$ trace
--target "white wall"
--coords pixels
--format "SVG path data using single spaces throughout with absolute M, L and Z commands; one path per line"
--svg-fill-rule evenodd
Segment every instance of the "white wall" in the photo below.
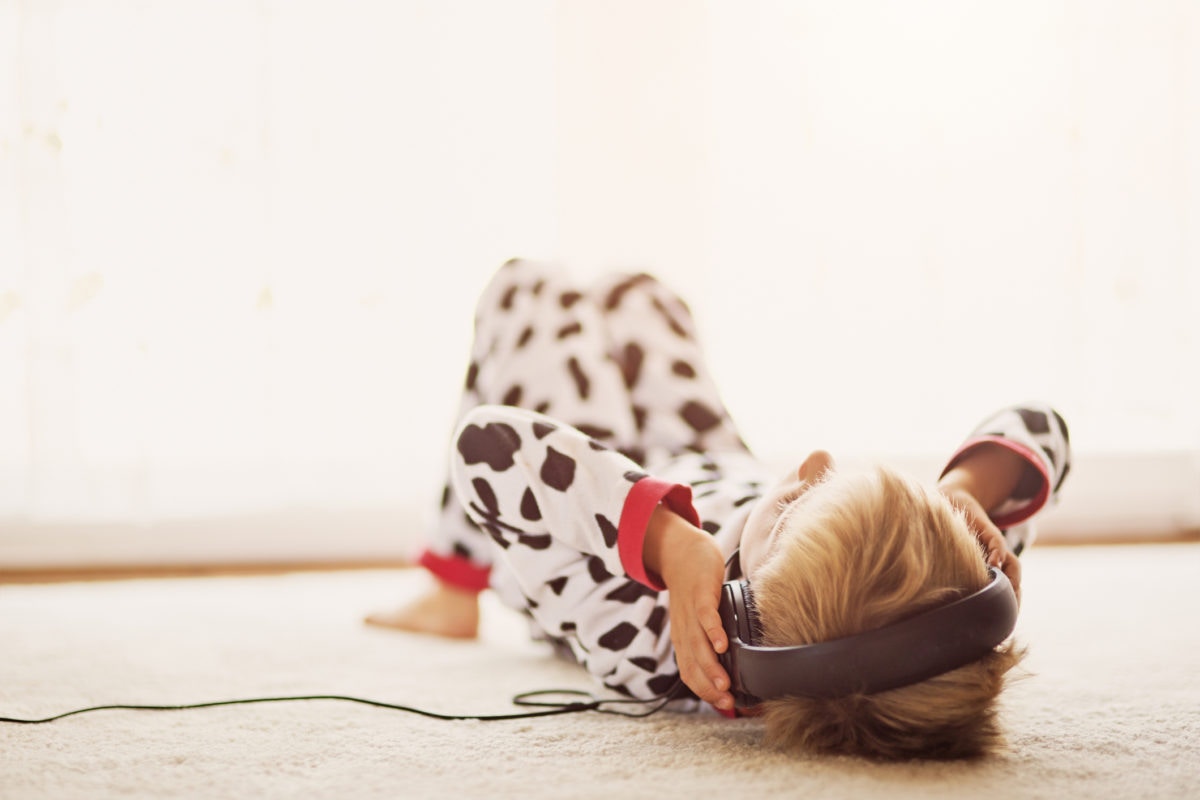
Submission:
M 877 454 L 925 472 L 992 406 L 1035 396 L 1056 402 L 1071 424 L 1078 459 L 1064 503 L 1046 522 L 1059 535 L 1173 531 L 1200 525 L 1199 228 L 1200 15 L 1189 3 L 727 2 L 423 2 L 109 3 L 0 0 L 0 564 L 355 557 L 404 552 L 416 539 L 437 488 L 468 336 L 473 291 L 509 255 L 562 258 L 584 276 L 608 266 L 650 268 L 682 288 L 697 315 L 728 402 L 755 448 L 780 465 L 817 445 L 853 461 Z

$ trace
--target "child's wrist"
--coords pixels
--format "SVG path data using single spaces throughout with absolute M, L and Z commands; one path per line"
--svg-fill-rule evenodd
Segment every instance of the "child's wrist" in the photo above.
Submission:
M 938 487 L 944 494 L 965 493 L 977 501 L 986 512 L 991 512 L 1011 497 L 1025 469 L 1025 462 L 1019 455 L 1004 447 L 989 443 L 985 443 L 971 450 L 939 479 Z
M 644 542 L 643 561 L 648 573 L 659 579 L 661 583 L 669 588 L 679 568 L 690 562 L 689 553 L 700 553 L 702 558 L 707 550 L 712 550 L 720 556 L 712 537 L 660 504 L 653 512 Z

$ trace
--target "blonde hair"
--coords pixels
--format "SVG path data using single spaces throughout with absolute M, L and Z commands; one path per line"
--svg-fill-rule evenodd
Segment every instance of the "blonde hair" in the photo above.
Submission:
M 987 579 L 981 548 L 962 515 L 944 497 L 884 467 L 860 474 L 837 474 L 812 493 L 799 520 L 781 533 L 777 547 L 755 577 L 753 589 L 764 645 L 781 646 L 824 641 L 878 628 L 981 588 Z M 1025 655 L 1009 641 L 978 661 L 917 684 L 875 694 L 858 694 L 832 699 L 787 697 L 764 702 L 767 741 L 783 748 L 862 755 L 882 759 L 975 757 L 996 750 L 1003 743 L 995 707 L 1007 674 Z

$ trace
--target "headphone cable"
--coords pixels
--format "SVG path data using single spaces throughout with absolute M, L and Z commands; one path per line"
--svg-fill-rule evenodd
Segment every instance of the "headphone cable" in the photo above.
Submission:
M 22 724 L 43 724 L 80 714 L 106 710 L 174 711 L 262 703 L 330 700 L 355 703 L 404 712 L 445 721 L 473 720 L 478 721 L 498 721 L 527 719 L 593 711 L 599 713 L 635 718 L 649 716 L 663 709 L 675 696 L 677 686 L 664 694 L 645 700 L 629 698 L 597 698 L 588 692 L 572 689 L 544 689 L 519 693 L 512 698 L 512 705 L 539 710 L 506 714 L 484 715 L 461 715 L 445 714 L 403 705 L 346 695 L 311 695 L 258 697 L 173 705 L 114 704 L 85 707 L 42 718 L 0 717 L 0 722 Z M 646 705 L 653 703 L 658 704 L 643 711 L 627 711 L 607 706 Z M 586 700 L 542 699 L 556 696 L 563 698 L 586 698 Z

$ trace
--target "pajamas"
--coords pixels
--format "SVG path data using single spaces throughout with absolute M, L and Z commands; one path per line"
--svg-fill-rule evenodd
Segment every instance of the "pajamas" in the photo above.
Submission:
M 618 275 L 583 290 L 568 283 L 556 268 L 527 261 L 510 261 L 501 268 L 481 296 L 476 315 L 476 330 L 438 527 L 420 562 L 439 578 L 464 589 L 494 588 L 505 603 L 529 615 L 534 636 L 551 641 L 614 691 L 638 698 L 654 697 L 679 686 L 670 635 L 667 594 L 644 569 L 640 552 L 650 515 L 660 502 L 710 533 L 727 561 L 727 579 L 742 578 L 737 556 L 742 527 L 753 504 L 776 478 L 743 444 L 705 366 L 689 312 L 683 302 L 649 275 Z M 1018 452 L 1030 465 L 1028 476 L 995 516 L 1016 553 L 1032 540 L 1028 520 L 1056 494 L 1070 464 L 1066 427 L 1053 409 L 1032 406 L 1006 410 L 986 420 L 951 459 L 949 466 L 982 442 L 995 442 Z

